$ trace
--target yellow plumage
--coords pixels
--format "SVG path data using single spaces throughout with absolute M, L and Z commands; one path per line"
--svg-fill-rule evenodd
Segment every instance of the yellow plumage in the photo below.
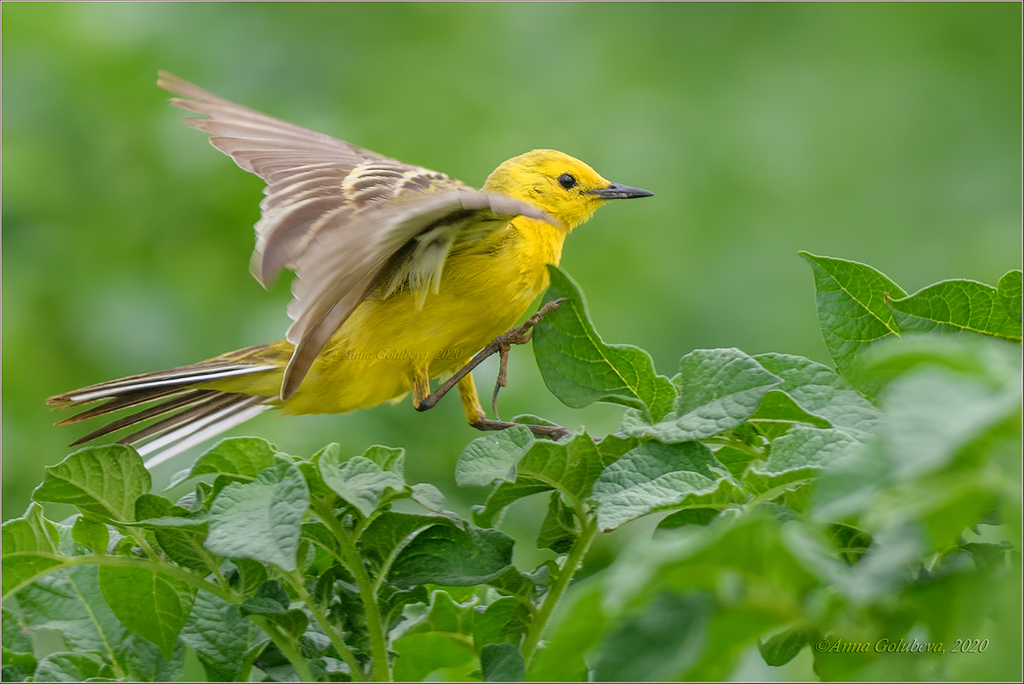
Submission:
M 399 399 L 412 390 L 416 406 L 430 392 L 429 379 L 455 372 L 487 344 L 514 325 L 548 284 L 547 264 L 558 264 L 566 236 L 608 199 L 646 196 L 652 193 L 610 183 L 583 162 L 555 150 L 535 150 L 506 161 L 490 175 L 480 192 L 442 174 L 399 162 L 229 103 L 164 73 L 160 85 L 195 100 L 174 100 L 176 104 L 208 115 L 189 124 L 214 134 L 212 143 L 268 182 L 252 271 L 263 282 L 273 279 L 282 266 L 296 270 L 289 339 L 233 352 L 191 366 L 104 383 L 51 398 L 51 405 L 80 405 L 107 398 L 107 402 L 64 422 L 72 422 L 160 399 L 164 402 L 116 421 L 78 441 L 86 441 L 152 417 L 164 416 L 159 422 L 121 440 L 129 444 L 149 440 L 139 452 L 163 452 L 161 460 L 271 407 L 288 414 L 343 413 Z M 467 419 L 473 424 L 484 419 L 470 374 L 458 384 Z

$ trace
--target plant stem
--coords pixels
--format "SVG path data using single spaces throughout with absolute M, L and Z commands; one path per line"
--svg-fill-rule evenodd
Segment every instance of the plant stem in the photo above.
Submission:
M 264 616 L 250 615 L 250 619 L 262 629 L 285 656 L 295 669 L 301 681 L 310 682 L 316 681 L 312 674 L 307 661 L 295 647 L 289 636 L 285 634 L 272 622 Z
M 367 573 L 361 558 L 356 549 L 354 540 L 346 531 L 330 509 L 322 504 L 315 504 L 314 510 L 319 518 L 326 524 L 339 543 L 346 566 L 353 576 L 357 584 L 365 613 L 373 663 L 373 681 L 391 681 L 390 670 L 387 653 L 386 638 L 374 588 L 374 584 Z
M 554 583 L 549 590 L 538 610 L 531 621 L 522 646 L 522 655 L 528 667 L 539 643 L 542 632 L 554 609 L 579 567 L 597 531 L 596 519 L 588 516 L 585 520 L 579 537 L 570 551 Z
M 365 681 L 364 673 L 358 661 L 352 652 L 343 642 L 341 637 L 310 597 L 303 584 L 302 577 L 294 570 L 289 576 L 290 583 L 327 635 L 341 657 L 350 667 L 352 679 L 356 681 Z

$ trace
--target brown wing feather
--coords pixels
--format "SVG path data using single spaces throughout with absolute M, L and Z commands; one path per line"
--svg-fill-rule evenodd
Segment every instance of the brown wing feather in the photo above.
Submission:
M 438 285 L 444 261 L 454 248 L 473 243 L 519 214 L 548 219 L 538 209 L 506 197 L 478 192 L 439 172 L 413 166 L 227 101 L 163 71 L 157 85 L 185 99 L 175 98 L 173 104 L 207 116 L 203 119 L 185 119 L 190 126 L 211 134 L 211 142 L 244 169 L 260 176 L 268 183 L 255 231 L 257 238 L 250 271 L 263 285 L 272 281 L 285 266 L 297 272 L 289 314 L 295 320 L 286 337 L 296 345 L 285 374 L 281 395 L 285 400 L 294 393 L 324 344 L 372 289 L 383 284 L 385 296 L 405 285 L 422 294 Z M 410 255 L 395 262 L 397 253 Z

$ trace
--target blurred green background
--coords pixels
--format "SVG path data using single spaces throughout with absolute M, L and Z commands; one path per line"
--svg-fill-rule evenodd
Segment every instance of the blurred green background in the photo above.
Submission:
M 262 186 L 184 125 L 154 81 L 163 68 L 231 100 L 478 185 L 498 162 L 532 148 L 554 147 L 584 159 L 608 179 L 653 190 L 656 198 L 606 206 L 567 242 L 563 265 L 585 289 L 596 326 L 608 342 L 637 344 L 651 352 L 660 371 L 671 376 L 681 355 L 694 348 L 736 346 L 750 353 L 781 351 L 829 361 L 817 326 L 811 273 L 795 252 L 802 250 L 871 263 L 910 291 L 952 276 L 995 283 L 1003 272 L 1021 266 L 1021 4 L 486 4 L 4 3 L 3 25 L 3 518 L 21 514 L 46 465 L 60 460 L 87 426 L 55 428 L 45 397 L 94 382 L 194 362 L 234 348 L 280 339 L 287 326 L 288 278 L 266 293 L 246 272 Z M 405 403 L 342 416 L 260 418 L 232 432 L 265 436 L 286 452 L 307 455 L 332 440 L 356 454 L 375 442 L 407 448 L 407 480 L 435 482 L 461 513 L 480 496 L 455 488 L 451 471 L 462 448 L 474 437 L 454 397 L 425 415 Z M 621 409 L 609 405 L 571 411 L 545 392 L 528 348 L 516 348 L 500 403 L 504 417 L 527 411 L 599 434 L 615 427 Z M 508 526 L 536 526 L 546 507 L 523 504 Z M 477 383 L 487 394 L 497 365 L 477 370 Z M 186 463 L 181 457 L 156 473 L 158 484 Z

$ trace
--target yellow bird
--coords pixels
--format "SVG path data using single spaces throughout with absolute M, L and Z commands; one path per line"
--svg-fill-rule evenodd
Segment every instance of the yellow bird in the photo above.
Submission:
M 559 263 L 565 238 L 607 200 L 651 196 L 651 192 L 608 182 L 584 162 L 556 150 L 537 149 L 505 161 L 492 172 L 479 192 L 445 174 L 401 162 L 227 101 L 163 71 L 157 85 L 178 96 L 171 103 L 206 116 L 185 121 L 210 135 L 211 144 L 266 182 L 251 264 L 252 274 L 266 287 L 287 267 L 296 273 L 288 312 L 293 321 L 285 340 L 230 352 L 196 364 L 93 385 L 50 398 L 47 403 L 63 408 L 106 401 L 57 424 L 67 424 L 159 401 L 88 434 L 73 446 L 156 417 L 157 421 L 119 440 L 150 456 L 149 467 L 272 408 L 286 414 L 343 413 L 401 399 L 412 390 L 415 407 L 424 408 L 432 378 L 457 372 L 476 353 L 515 323 L 550 282 L 546 265 Z M 482 430 L 509 425 L 486 420 L 470 373 L 457 382 L 467 421 Z

